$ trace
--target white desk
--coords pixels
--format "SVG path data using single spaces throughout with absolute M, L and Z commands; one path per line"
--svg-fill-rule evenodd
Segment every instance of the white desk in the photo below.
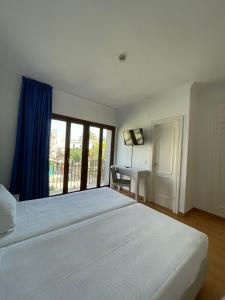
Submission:
M 125 175 L 131 177 L 135 182 L 135 199 L 138 200 L 139 196 L 139 187 L 140 177 L 143 177 L 144 179 L 144 202 L 148 201 L 147 200 L 147 181 L 149 177 L 150 171 L 146 169 L 134 168 L 130 168 L 122 166 L 115 166 L 116 170 L 116 172 L 120 174 L 120 176 Z

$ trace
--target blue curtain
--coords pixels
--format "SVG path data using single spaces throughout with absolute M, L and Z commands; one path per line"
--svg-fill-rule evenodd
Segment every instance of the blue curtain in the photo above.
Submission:
M 50 130 L 52 107 L 52 87 L 48 85 L 28 78 L 22 77 L 22 82 L 18 120 L 18 124 L 16 140 L 16 144 L 11 181 L 10 190 L 13 194 L 20 194 L 20 200 L 27 200 L 45 197 L 49 196 L 49 150 Z

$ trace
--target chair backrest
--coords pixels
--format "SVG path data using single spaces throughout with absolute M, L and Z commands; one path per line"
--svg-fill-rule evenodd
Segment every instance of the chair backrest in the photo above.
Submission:
M 114 183 L 115 182 L 117 181 L 117 177 L 116 170 L 115 166 L 111 166 L 112 179 Z

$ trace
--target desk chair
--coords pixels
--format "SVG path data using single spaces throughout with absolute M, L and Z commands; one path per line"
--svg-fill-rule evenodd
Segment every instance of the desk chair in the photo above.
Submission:
M 131 180 L 125 179 L 118 179 L 117 176 L 116 170 L 115 166 L 111 166 L 112 183 L 112 187 L 116 187 L 114 186 L 121 187 L 128 187 L 129 189 L 129 193 L 131 189 Z

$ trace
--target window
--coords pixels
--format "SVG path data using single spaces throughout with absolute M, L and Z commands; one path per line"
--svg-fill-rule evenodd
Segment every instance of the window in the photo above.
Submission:
M 50 195 L 59 194 L 63 192 L 64 172 L 65 149 L 66 127 L 66 122 L 58 120 L 52 120 L 51 125 L 50 147 L 49 158 L 49 187 Z
M 101 181 L 100 185 L 103 186 L 109 185 L 110 179 L 110 164 L 111 166 L 110 160 L 110 156 L 112 140 L 112 131 L 107 129 L 103 129 L 102 151 L 102 155 L 101 174 Z
M 59 115 L 53 115 L 51 125 L 50 151 L 49 158 L 49 191 L 50 195 L 53 195 L 77 191 L 105 186 L 108 186 L 110 181 L 110 166 L 113 162 L 115 131 L 115 127 L 76 119 Z
M 97 187 L 98 171 L 99 156 L 100 132 L 100 128 L 98 127 L 89 126 L 89 137 L 88 156 L 88 171 L 87 188 L 92 188 Z
M 70 139 L 69 156 L 69 168 L 68 173 L 69 171 L 68 178 L 68 192 L 79 191 L 80 189 L 81 168 L 82 162 L 82 155 L 83 135 L 83 125 L 79 124 L 71 123 Z

